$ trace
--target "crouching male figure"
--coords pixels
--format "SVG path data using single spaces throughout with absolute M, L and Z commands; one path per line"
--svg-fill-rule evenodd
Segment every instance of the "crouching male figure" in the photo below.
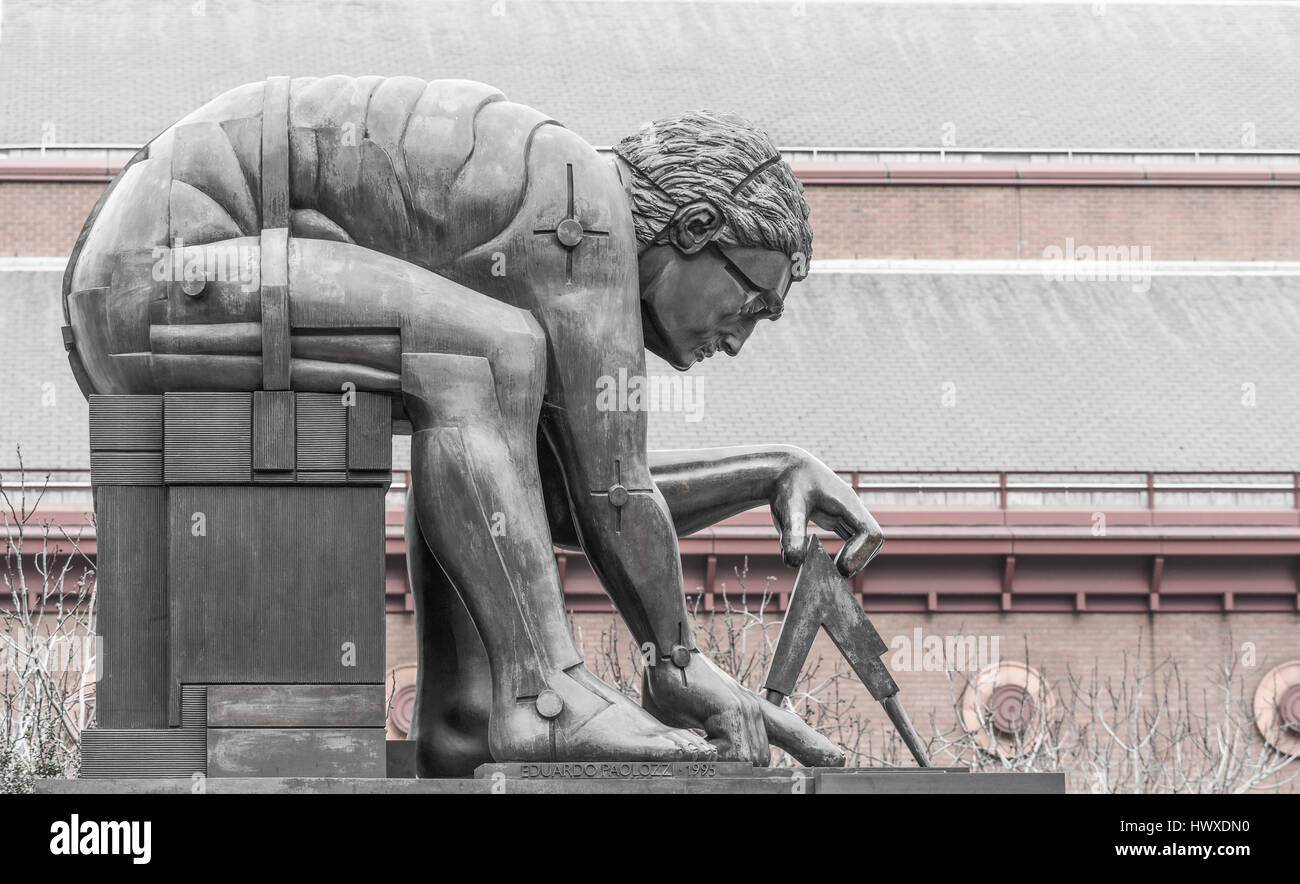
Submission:
M 142 149 L 100 200 L 81 234 L 65 280 L 65 313 L 73 332 L 72 365 L 85 393 L 282 389 L 337 392 L 344 384 L 391 395 L 395 417 L 412 435 L 412 480 L 405 529 L 419 636 L 420 674 L 413 728 L 422 775 L 463 774 L 484 761 L 731 759 L 766 765 L 774 744 L 808 765 L 843 764 L 840 750 L 794 715 L 743 688 L 698 651 L 687 616 L 677 538 L 756 505 L 770 504 L 788 565 L 799 563 L 809 519 L 847 540 L 837 562 L 847 576 L 864 566 L 884 542 L 878 526 L 849 486 L 807 452 L 782 445 L 648 452 L 645 411 L 600 407 L 601 377 L 644 377 L 646 349 L 683 371 L 720 351 L 735 356 L 761 320 L 779 318 L 792 283 L 806 275 L 812 240 L 801 186 L 769 138 L 736 116 L 700 111 L 660 121 L 621 141 L 609 160 L 557 122 L 472 81 L 331 77 L 274 80 L 233 89 L 181 120 Z M 552 544 L 583 550 L 647 659 L 641 707 L 586 669 L 568 627 Z M 158 279 L 141 255 L 181 251 L 179 266 L 213 267 L 217 253 L 255 254 L 261 284 L 223 278 Z M 267 301 L 268 279 L 283 285 L 284 303 Z M 273 359 L 267 344 L 279 328 L 287 343 Z

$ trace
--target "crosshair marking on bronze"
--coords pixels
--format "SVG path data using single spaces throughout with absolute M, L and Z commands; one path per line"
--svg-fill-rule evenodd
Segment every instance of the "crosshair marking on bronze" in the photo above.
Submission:
M 628 488 L 622 484 L 621 467 L 621 459 L 615 459 L 615 481 L 608 489 L 601 491 L 590 491 L 591 496 L 602 496 L 607 498 L 609 503 L 615 508 L 615 525 L 616 533 L 621 533 L 621 508 L 628 503 L 632 494 L 651 494 L 654 490 L 650 488 Z
M 534 230 L 534 235 L 554 235 L 566 252 L 566 285 L 572 285 L 573 257 L 574 250 L 587 236 L 598 237 L 609 236 L 609 231 L 586 227 L 576 214 L 573 165 L 569 162 L 566 166 L 567 178 L 567 214 L 552 227 Z

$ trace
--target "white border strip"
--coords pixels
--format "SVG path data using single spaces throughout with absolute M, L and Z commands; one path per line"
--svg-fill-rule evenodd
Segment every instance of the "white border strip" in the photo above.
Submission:
M 1068 268 L 1083 276 L 1095 270 L 1101 273 L 1116 265 L 1106 262 L 1043 260 L 883 260 L 855 259 L 814 259 L 810 265 L 810 273 L 829 274 L 901 274 L 1026 275 L 1050 276 Z M 1141 265 L 1143 273 L 1155 276 L 1300 276 L 1300 262 L 1188 262 L 1152 261 Z
M 1035 260 L 901 260 L 876 259 L 814 259 L 810 266 L 810 274 L 878 274 L 911 275 L 934 274 L 961 275 L 1050 275 L 1069 267 L 1084 275 L 1094 270 L 1100 273 L 1116 265 L 1106 262 Z M 1142 265 L 1143 272 L 1155 276 L 1300 276 L 1300 262 L 1168 262 L 1154 261 Z M 62 272 L 66 266 L 66 259 L 57 257 L 0 257 L 0 272 Z
M 35 271 L 64 271 L 68 259 L 61 257 L 0 257 L 0 271 L 24 271 L 28 272 Z
M 804 0 L 803 7 L 855 5 L 862 6 L 1005 6 L 1016 8 L 1065 5 L 1082 6 L 1091 5 L 1085 0 Z M 1099 7 L 1112 6 L 1149 6 L 1290 7 L 1296 6 L 1298 0 L 1208 0 L 1099 0 L 1093 4 Z M 796 6 L 794 2 L 775 0 L 708 0 L 714 4 L 757 6 Z M 612 4 L 615 0 L 514 0 L 520 4 L 556 2 L 581 2 L 597 4 Z M 648 2 L 693 3 L 700 0 L 616 0 L 625 3 Z

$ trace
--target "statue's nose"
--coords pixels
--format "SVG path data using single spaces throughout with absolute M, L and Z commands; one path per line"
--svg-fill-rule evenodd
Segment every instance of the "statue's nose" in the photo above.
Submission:
M 725 335 L 721 340 L 722 348 L 727 352 L 729 356 L 737 356 L 752 332 L 754 325 L 747 325 L 738 332 L 732 332 Z

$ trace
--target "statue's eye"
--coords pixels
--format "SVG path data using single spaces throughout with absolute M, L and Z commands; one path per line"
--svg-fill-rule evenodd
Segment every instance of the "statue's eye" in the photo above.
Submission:
M 746 293 L 747 304 L 756 296 L 761 294 L 759 290 L 753 286 L 745 276 L 731 261 L 727 260 L 724 264 L 726 271 L 742 290 Z
M 750 278 L 722 248 L 718 246 L 718 251 L 723 260 L 723 265 L 728 273 L 745 294 L 746 299 L 740 311 L 742 316 L 775 319 L 781 315 L 784 306 L 781 296 L 771 289 L 765 289 L 755 284 Z
M 783 301 L 774 291 L 769 290 L 755 293 L 746 303 L 741 313 L 748 317 L 766 318 L 775 320 L 782 315 L 784 307 Z

